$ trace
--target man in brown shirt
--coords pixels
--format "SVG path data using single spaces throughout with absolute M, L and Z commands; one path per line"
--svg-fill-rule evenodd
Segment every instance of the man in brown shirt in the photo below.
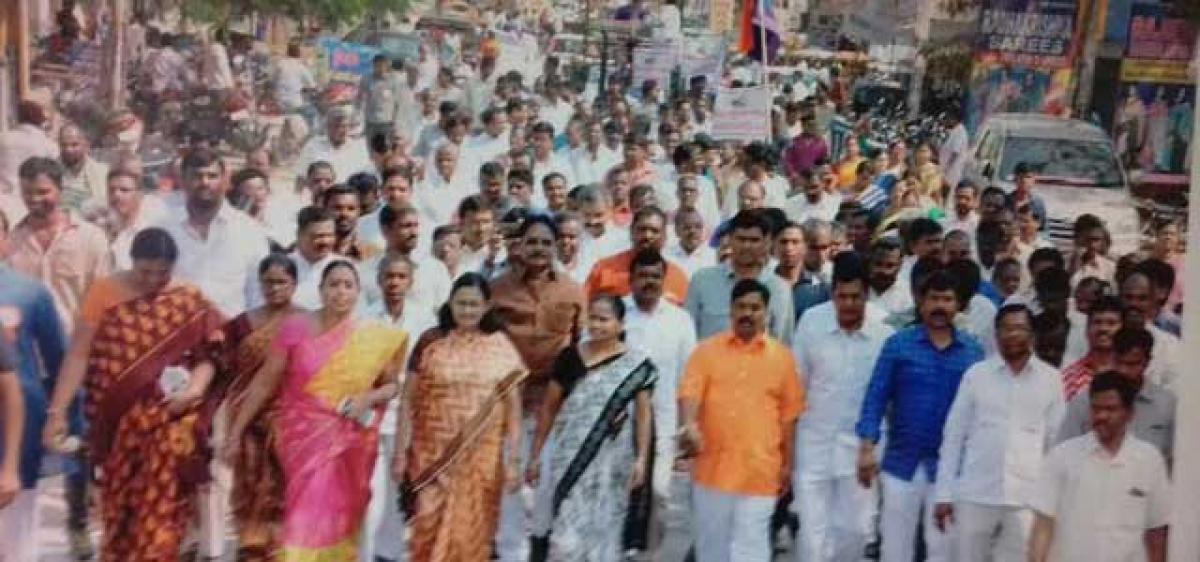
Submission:
M 518 350 L 531 374 L 523 389 L 522 412 L 523 446 L 527 447 L 531 441 L 534 426 L 555 360 L 580 332 L 586 303 L 582 288 L 564 272 L 555 271 L 553 259 L 556 246 L 557 226 L 548 215 L 529 216 L 516 231 L 519 242 L 510 247 L 510 252 L 520 254 L 518 260 L 509 259 L 511 266 L 492 282 L 492 304 L 505 324 L 507 333 Z M 496 549 L 500 560 L 523 560 L 529 558 L 526 515 L 519 494 L 506 494 L 502 502 L 500 523 L 496 539 Z M 528 449 L 520 452 L 522 467 L 527 461 Z

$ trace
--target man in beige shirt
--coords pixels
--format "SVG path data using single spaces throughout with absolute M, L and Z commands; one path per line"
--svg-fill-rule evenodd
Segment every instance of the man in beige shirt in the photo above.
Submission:
M 111 269 L 107 237 L 99 227 L 85 221 L 63 208 L 61 201 L 63 194 L 63 167 L 57 161 L 42 157 L 33 157 L 22 163 L 18 173 L 22 199 L 28 210 L 28 215 L 14 226 L 10 235 L 7 259 L 14 269 L 40 280 L 50 290 L 64 328 L 69 332 L 87 290 L 93 281 L 110 273 Z
M 90 156 L 90 143 L 87 137 L 79 127 L 73 124 L 65 124 L 59 132 L 59 147 L 60 161 L 63 167 L 63 190 L 61 201 L 63 207 L 73 212 L 84 213 L 103 208 L 106 202 L 106 183 L 109 166 L 96 160 Z

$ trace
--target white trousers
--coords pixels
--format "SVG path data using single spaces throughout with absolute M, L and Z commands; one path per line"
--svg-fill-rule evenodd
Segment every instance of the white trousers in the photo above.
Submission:
M 1027 558 L 1027 545 L 1033 517 L 1029 509 L 1004 506 L 992 506 L 966 502 L 956 502 L 954 506 L 955 523 L 954 560 L 958 562 L 1025 562 Z
M 693 503 L 695 530 L 695 553 L 697 562 L 771 562 L 772 548 L 770 537 L 770 524 L 777 498 L 773 496 L 754 496 L 730 494 L 695 484 L 693 488 Z
M 231 513 L 230 498 L 233 479 L 232 469 L 225 462 L 214 455 L 209 466 L 211 480 L 199 489 L 197 507 L 198 527 L 197 531 L 198 553 L 201 557 L 211 557 L 218 558 L 223 556 L 228 538 L 228 519 Z M 222 404 L 214 414 L 212 434 L 210 441 L 213 451 L 222 451 L 229 420 L 228 405 Z
M 861 562 L 864 548 L 872 529 L 874 495 L 872 488 L 863 488 L 854 476 L 815 478 L 797 473 L 794 479 L 795 501 L 800 523 L 796 562 Z
M 38 545 L 38 534 L 39 520 L 37 506 L 38 489 L 22 489 L 8 506 L 0 510 L 0 562 L 26 562 L 39 560 Z
M 376 462 L 371 479 L 371 498 L 367 511 L 362 533 L 359 550 L 359 562 L 374 562 L 376 557 L 397 562 L 407 561 L 406 528 L 403 514 L 399 508 L 397 486 L 391 475 L 392 458 L 395 448 L 395 435 L 381 434 Z
M 886 473 L 881 474 L 882 499 L 881 532 L 882 536 L 881 562 L 913 562 L 918 523 L 923 521 L 924 537 L 926 548 L 926 562 L 947 562 L 947 547 L 950 529 L 943 533 L 937 529 L 934 519 L 934 485 L 928 480 L 925 470 L 919 467 L 912 481 L 905 481 Z
M 530 530 L 533 523 L 533 508 L 535 492 L 524 484 L 519 491 L 511 494 L 505 493 L 502 497 L 499 523 L 495 540 L 497 558 L 502 562 L 527 562 L 530 554 L 529 545 Z M 536 411 L 533 415 L 526 415 L 522 421 L 522 443 L 521 456 L 518 466 L 522 471 L 522 479 L 532 443 L 533 434 L 536 428 Z M 544 462 L 541 474 L 544 482 L 549 476 Z

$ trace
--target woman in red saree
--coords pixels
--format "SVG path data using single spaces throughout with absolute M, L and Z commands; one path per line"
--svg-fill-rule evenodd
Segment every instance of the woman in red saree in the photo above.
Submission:
M 383 408 L 395 394 L 408 335 L 377 322 L 356 320 L 353 316 L 360 289 L 357 271 L 348 260 L 331 261 L 322 273 L 320 288 L 323 307 L 316 312 L 291 315 L 281 324 L 266 362 L 252 381 L 231 425 L 225 458 L 236 460 L 251 422 L 270 401 L 274 400 L 275 452 L 284 476 L 283 524 L 278 537 L 280 546 L 276 559 L 285 562 L 356 562 L 359 536 L 370 497 L 370 479 L 377 454 L 378 430 Z
M 237 458 L 232 459 L 233 481 L 231 505 L 237 525 L 239 540 L 238 562 L 272 561 L 278 546 L 279 524 L 282 520 L 284 487 L 282 470 L 274 452 L 276 437 L 273 429 L 274 409 L 269 405 L 250 421 L 243 435 Z M 273 342 L 284 319 L 298 312 L 291 302 L 297 285 L 297 266 L 286 254 L 274 253 L 263 259 L 259 266 L 258 274 L 264 297 L 264 306 L 241 314 L 225 325 L 224 335 L 227 346 L 220 376 L 221 391 L 210 397 L 210 407 L 214 408 L 224 401 L 234 418 L 243 406 L 248 388 L 265 362 Z
M 519 353 L 502 330 L 500 322 L 489 309 L 490 290 L 484 277 L 470 272 L 457 280 L 439 316 L 439 327 L 425 332 L 412 355 L 404 395 L 404 412 L 411 412 L 411 432 L 398 431 L 393 473 L 398 482 L 403 482 L 411 532 L 409 558 L 413 562 L 489 561 L 499 518 L 502 490 L 515 491 L 519 483 L 519 463 L 521 406 L 519 389 L 527 374 Z
M 98 470 L 103 532 L 101 559 L 144 562 L 176 561 L 193 512 L 194 486 L 203 481 L 208 472 L 203 438 L 207 427 L 199 405 L 212 379 L 214 341 L 221 319 L 217 309 L 194 287 L 172 282 L 171 272 L 179 252 L 169 233 L 153 227 L 137 234 L 131 245 L 132 269 L 98 281 L 88 291 L 50 407 L 43 438 L 49 447 L 61 447 L 65 433 L 64 413 L 83 382 L 87 384 L 85 411 L 90 424 L 88 450 L 92 466 Z

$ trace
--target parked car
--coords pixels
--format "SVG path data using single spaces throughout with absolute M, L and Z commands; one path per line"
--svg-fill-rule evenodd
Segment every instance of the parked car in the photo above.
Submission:
M 1119 160 L 1111 140 L 1103 130 L 1087 122 L 1041 114 L 1002 113 L 989 117 L 978 130 L 972 150 L 968 176 L 982 186 L 997 186 L 1010 193 L 1015 187 L 1015 168 L 1020 162 L 1032 167 L 1037 178 L 1035 191 L 1046 203 L 1048 234 L 1052 242 L 1065 250 L 1071 249 L 1074 220 L 1084 213 L 1094 214 L 1104 221 L 1113 239 L 1111 253 L 1115 256 L 1140 248 L 1142 229 L 1128 177 Z

